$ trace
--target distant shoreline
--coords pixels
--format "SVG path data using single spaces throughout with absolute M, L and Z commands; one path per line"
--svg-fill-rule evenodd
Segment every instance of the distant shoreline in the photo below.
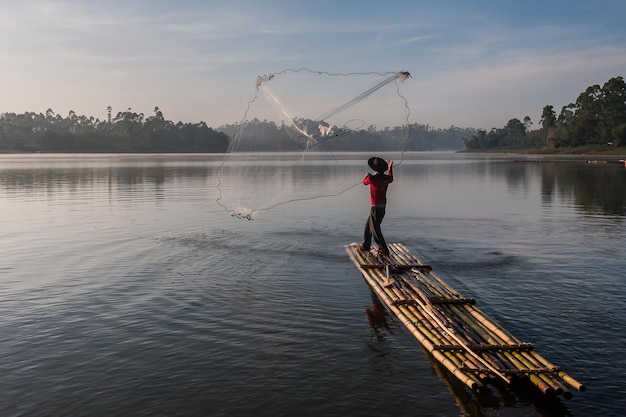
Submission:
M 566 156 L 579 157 L 600 156 L 606 158 L 619 160 L 626 159 L 626 147 L 588 146 L 582 146 L 574 148 L 512 149 L 482 149 L 466 150 L 468 149 L 453 151 L 457 153 L 486 154 L 512 154 L 546 156 L 554 156 L 559 157 Z M 58 153 L 70 154 L 75 152 L 56 152 L 36 151 L 13 149 L 0 149 L 0 155 L 5 154 L 60 154 Z M 100 154 L 132 154 L 143 153 L 168 154 L 181 153 L 179 152 L 117 152 L 112 151 L 108 152 L 77 152 L 75 153 Z M 202 154 L 208 152 L 198 152 Z
M 461 150 L 456 152 L 461 153 L 483 153 L 500 154 L 505 153 L 509 154 L 557 156 L 599 156 L 618 159 L 622 159 L 626 158 L 626 147 L 591 146 L 579 146 L 581 147 L 569 148 L 553 148 L 531 149 L 493 149 L 471 150 Z

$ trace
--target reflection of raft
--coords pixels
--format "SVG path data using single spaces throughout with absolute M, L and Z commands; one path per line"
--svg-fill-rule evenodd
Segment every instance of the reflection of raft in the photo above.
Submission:
M 370 252 L 360 252 L 355 244 L 346 246 L 346 250 L 352 260 L 359 269 L 368 285 L 431 355 L 459 380 L 473 390 L 483 391 L 487 382 L 501 381 L 508 385 L 519 380 L 528 380 L 546 395 L 561 395 L 568 400 L 572 394 L 562 382 L 566 383 L 580 391 L 585 391 L 585 386 L 574 379 L 536 352 L 531 344 L 521 342 L 478 308 L 474 299 L 463 297 L 432 272 L 431 267 L 424 264 L 402 244 L 390 244 L 391 257 L 382 259 Z

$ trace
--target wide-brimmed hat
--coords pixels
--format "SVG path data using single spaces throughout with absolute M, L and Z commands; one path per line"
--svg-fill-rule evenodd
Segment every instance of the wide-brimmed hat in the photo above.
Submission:
M 387 170 L 388 166 L 387 162 L 383 159 L 379 157 L 373 157 L 368 160 L 368 165 L 369 165 L 371 169 L 379 173 L 383 173 Z

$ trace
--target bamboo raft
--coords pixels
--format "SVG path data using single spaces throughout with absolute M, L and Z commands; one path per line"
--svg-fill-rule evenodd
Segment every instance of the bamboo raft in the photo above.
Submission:
M 561 369 L 537 353 L 531 344 L 520 341 L 478 308 L 474 299 L 463 297 L 436 275 L 430 266 L 424 264 L 401 243 L 389 244 L 390 256 L 382 258 L 371 252 L 360 251 L 355 243 L 345 247 L 350 258 L 361 272 L 366 282 L 391 312 L 395 314 L 415 338 L 441 365 L 466 386 L 478 392 L 486 390 L 486 383 L 503 383 L 508 386 L 519 381 L 529 381 L 547 396 L 561 396 L 568 400 L 573 396 L 565 383 L 579 391 L 585 391 L 585 386 L 570 376 Z

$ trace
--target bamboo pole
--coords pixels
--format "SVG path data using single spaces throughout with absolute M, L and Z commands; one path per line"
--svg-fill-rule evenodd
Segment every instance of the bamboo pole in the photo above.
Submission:
M 419 309 L 414 306 L 404 306 L 399 307 L 414 319 L 416 323 L 420 323 L 425 329 L 423 331 L 424 333 L 428 332 L 431 336 L 429 337 L 436 346 L 453 345 L 454 341 L 450 336 L 450 332 L 433 323 L 431 319 L 423 314 Z M 468 362 L 471 367 L 478 368 L 478 364 L 470 357 L 465 356 L 462 351 L 458 351 L 452 352 L 448 351 L 444 351 L 444 355 L 452 359 L 454 357 L 458 358 L 458 362 L 455 361 L 458 367 L 463 368 Z M 479 381 L 484 382 L 488 380 L 488 376 L 483 373 L 466 372 L 473 378 L 477 378 Z M 430 325 L 431 329 L 427 327 L 426 324 Z M 437 333 L 436 335 L 433 330 Z
M 454 376 L 461 382 L 471 389 L 479 391 L 484 390 L 484 386 L 477 378 L 473 378 L 460 370 L 459 363 L 453 357 L 449 357 L 436 349 L 433 344 L 404 313 L 400 308 L 394 306 L 391 299 L 373 273 L 359 267 L 366 281 L 379 298 L 398 318 L 425 349 Z M 357 251 L 346 249 L 351 258 L 363 263 L 364 256 L 360 256 Z
M 439 331 L 437 335 L 423 323 L 432 324 L 430 320 L 422 315 L 420 311 L 413 306 L 399 306 L 398 308 L 417 326 L 419 330 L 431 340 L 435 345 L 450 344 L 452 340 L 447 338 L 448 332 Z M 402 283 L 403 279 L 400 279 L 399 285 L 389 286 L 383 284 L 381 289 L 390 296 L 391 301 L 405 300 L 411 298 L 411 295 L 405 292 Z M 464 362 L 468 362 L 468 358 L 456 352 L 442 352 L 447 357 L 459 368 L 463 367 Z M 486 379 L 486 375 L 476 375 L 473 373 L 464 371 L 469 377 L 479 382 L 481 382 Z M 375 272 L 369 271 L 368 276 L 382 280 L 381 272 Z M 442 329 L 438 326 L 433 326 L 437 331 Z
M 520 344 L 521 342 L 506 330 L 489 319 L 483 312 L 476 308 L 465 306 L 465 309 L 469 311 L 475 317 L 487 328 L 494 331 L 507 342 L 511 344 Z M 559 377 L 579 391 L 585 391 L 585 386 L 564 372 L 560 370 L 556 372 Z M 549 368 L 555 369 L 556 367 L 536 352 L 534 351 L 521 353 L 529 360 L 532 358 L 537 359 L 540 363 Z M 544 374 L 544 379 L 549 378 L 555 392 L 559 393 L 563 393 L 564 397 L 571 397 L 571 393 L 557 380 L 550 378 Z M 438 277 L 432 270 L 428 275 L 433 277 L 437 282 L 440 285 L 453 295 L 460 298 L 462 296 Z M 416 256 L 413 262 L 422 263 Z M 414 269 L 415 275 L 424 273 Z
M 558 369 L 556 372 L 558 376 L 571 386 L 578 390 L 582 392 L 586 391 L 586 386 L 575 379 L 557 367 L 549 361 L 540 355 L 536 352 L 533 352 L 533 356 L 535 357 L 546 366 L 549 368 Z
M 399 308 L 411 319 L 414 320 L 413 324 L 420 329 L 421 332 L 426 335 L 433 344 L 433 349 L 438 352 L 441 351 L 435 346 L 442 345 L 446 342 L 445 336 L 446 337 L 445 333 L 441 332 L 437 335 L 423 323 L 431 323 L 419 314 L 418 310 L 410 306 L 403 306 Z M 452 361 L 458 369 L 470 378 L 478 383 L 483 383 L 486 379 L 481 375 L 477 375 L 472 372 L 463 371 L 464 364 L 467 360 L 467 358 L 455 352 L 445 351 L 442 354 Z
M 459 345 L 459 335 L 463 335 L 467 333 L 458 322 L 455 321 L 453 316 L 440 311 L 431 304 L 430 312 L 437 317 L 432 317 L 426 316 L 425 320 L 433 322 L 435 327 L 443 329 L 445 335 L 450 335 L 445 340 L 451 345 Z M 465 348 L 464 351 L 468 354 L 463 354 L 463 351 L 456 353 L 466 365 L 477 369 L 486 368 L 493 367 L 487 371 L 493 373 L 493 369 L 501 368 L 501 363 L 494 363 L 493 358 L 490 360 L 477 355 L 473 350 Z M 404 251 L 400 251 L 393 247 L 396 258 L 409 264 L 423 264 L 421 261 L 408 252 Z M 428 303 L 428 297 L 438 295 L 447 298 L 447 294 L 442 293 L 440 288 L 434 286 L 428 294 L 420 293 L 425 297 Z M 483 372 L 477 372 L 477 374 L 482 381 L 486 381 L 490 378 Z M 465 345 L 477 342 L 470 337 L 465 341 Z M 410 289 L 412 288 L 405 275 L 404 276 L 405 285 Z M 413 290 L 410 295 L 413 298 L 421 292 Z M 424 309 L 422 305 L 422 310 L 427 311 L 429 309 Z M 427 280 L 422 283 L 429 283 Z M 397 247 L 402 247 L 398 243 Z M 429 290 L 425 288 L 425 291 Z
M 473 390 L 480 390 L 484 389 L 483 385 L 478 381 L 470 377 L 461 371 L 451 358 L 450 359 L 434 348 L 433 343 L 417 329 L 401 310 L 393 305 L 389 297 L 369 274 L 365 273 L 364 276 L 375 292 L 387 306 L 398 318 L 418 341 L 423 346 L 426 348 L 429 353 L 447 369 L 460 381 Z
M 502 379 L 507 383 L 511 382 L 510 378 L 504 374 L 482 358 L 482 357 L 475 352 L 460 338 L 453 334 L 450 334 L 455 341 L 466 350 L 468 354 L 472 356 L 481 363 L 495 375 Z M 434 308 L 426 296 L 419 289 L 412 285 L 413 290 L 420 296 L 415 300 L 418 304 L 428 315 L 432 317 L 435 322 L 442 327 L 445 327 L 434 312 Z
M 507 343 L 520 343 L 518 339 L 503 328 L 494 325 L 487 320 L 485 320 L 485 315 L 481 310 L 473 309 L 471 314 L 476 316 L 488 326 L 493 326 L 494 330 L 500 334 Z M 559 369 L 556 373 L 560 378 L 571 386 L 579 391 L 583 392 L 587 389 L 584 385 L 563 371 Z M 551 369 L 557 369 L 559 368 L 543 357 L 535 351 L 529 353 L 543 365 Z
M 559 395 L 563 395 L 566 398 L 571 398 L 571 393 L 557 380 L 553 377 L 551 369 L 545 369 L 545 372 L 538 372 L 536 376 L 530 373 L 529 379 L 539 387 L 544 387 L 543 383 L 539 383 L 539 379 L 551 386 L 549 392 L 554 392 Z M 524 369 L 541 371 L 543 366 L 532 354 L 534 350 L 529 351 L 515 352 L 507 353 L 520 362 L 516 366 L 523 371 Z M 485 326 L 485 330 L 491 332 L 491 334 L 500 344 L 506 344 L 517 345 L 522 343 L 518 339 L 506 337 L 506 332 L 502 332 L 503 329 L 493 322 L 484 319 L 480 322 Z M 469 321 L 469 317 L 460 310 L 456 310 L 455 306 L 450 308 L 461 317 L 466 317 Z M 479 309 L 473 307 L 464 309 L 470 312 L 478 313 Z
M 470 327 L 466 326 L 461 320 L 455 320 L 454 324 L 455 330 L 458 334 L 464 335 L 470 345 L 479 347 L 483 342 L 482 338 Z M 484 352 L 480 355 L 482 357 L 496 368 L 500 370 L 506 370 L 511 368 L 510 364 L 500 352 L 493 350 L 494 351 Z
M 508 358 L 500 352 L 493 352 L 490 354 L 484 353 L 485 360 L 490 357 L 492 361 L 497 360 L 497 366 L 501 369 L 513 368 L 518 369 L 529 369 L 533 367 L 528 365 L 527 361 L 522 360 L 514 355 Z M 484 329 L 480 328 L 477 324 L 470 320 L 463 320 L 469 327 L 465 332 L 467 333 L 471 329 L 483 340 L 488 343 L 494 345 L 500 344 L 485 333 Z M 560 387 L 553 383 L 551 380 L 541 376 L 537 377 L 532 376 L 532 378 L 539 385 L 543 387 L 546 392 L 553 390 L 557 390 L 561 391 Z M 445 298 L 462 298 L 458 293 L 454 292 L 451 297 L 448 293 L 443 291 L 444 287 L 437 287 L 431 284 L 431 280 L 421 280 L 421 282 L 434 291 L 439 291 L 437 294 Z M 448 316 L 459 317 L 454 312 L 452 306 L 446 306 L 449 311 Z M 550 386 L 549 388 L 542 384 L 538 379 L 542 379 Z M 480 343 L 480 340 L 475 340 L 476 345 Z M 502 366 L 507 363 L 509 366 Z M 416 271 L 413 272 L 417 275 Z
M 494 345 L 503 345 L 507 342 L 491 332 L 486 328 L 480 327 L 478 322 L 474 320 L 464 312 L 450 305 L 451 310 L 469 325 L 478 330 L 482 338 L 488 343 Z M 545 375 L 529 373 L 527 378 L 545 394 L 551 394 L 556 393 L 561 390 L 559 386 L 553 383 L 551 379 L 545 377 Z M 503 354 L 511 363 L 516 368 L 521 371 L 533 371 L 533 366 L 526 360 L 523 357 L 519 352 L 504 351 Z
M 572 395 L 568 393 L 566 388 L 557 380 L 550 375 L 542 373 L 535 374 L 529 374 L 528 379 L 532 382 L 546 394 L 554 392 L 558 394 L 564 394 L 565 398 Z M 504 355 L 516 369 L 529 371 L 542 367 L 534 362 L 531 356 L 526 352 L 512 352 Z M 472 329 L 480 334 L 485 341 L 493 345 L 502 344 L 500 340 L 493 341 L 490 336 L 485 333 L 478 325 L 471 320 L 466 319 L 465 321 Z M 448 306 L 452 315 L 458 315 L 458 309 L 452 306 Z M 426 283 L 431 289 L 436 288 L 430 284 L 426 279 Z M 469 306 L 465 308 L 468 310 L 475 308 Z
M 347 252 L 359 269 L 370 287 L 432 356 L 463 383 L 473 389 L 482 389 L 490 374 L 510 383 L 509 373 L 524 375 L 545 394 L 562 394 L 566 398 L 571 398 L 571 394 L 563 384 L 555 378 L 555 374 L 567 383 L 580 391 L 585 391 L 585 386 L 558 368 L 534 350 L 499 349 L 499 346 L 522 346 L 521 342 L 474 305 L 464 304 L 465 299 L 432 271 L 410 266 L 425 264 L 402 244 L 389 244 L 390 258 L 384 260 L 369 253 L 358 252 L 354 247 L 346 247 Z M 395 264 L 404 269 L 411 268 L 412 275 L 407 272 L 396 274 L 396 284 L 385 287 L 388 276 L 383 276 L 382 267 Z M 487 351 L 475 352 L 472 347 L 484 343 L 495 347 Z M 395 305 L 394 301 L 410 300 L 413 304 Z M 442 299 L 441 304 L 433 305 L 430 299 Z M 453 302 L 445 303 L 446 298 Z M 445 346 L 458 347 L 450 349 Z
M 447 323 L 457 335 L 462 335 L 468 345 L 476 345 L 480 343 L 480 337 L 472 332 L 454 319 L 454 316 L 441 311 L 440 313 L 450 319 Z M 502 369 L 503 367 L 501 362 L 495 357 L 484 357 L 483 359 L 489 362 L 494 367 L 497 369 Z M 411 294 L 413 297 L 417 296 L 413 288 L 413 284 L 406 282 L 407 287 L 413 290 Z M 454 338 L 450 338 L 449 343 L 452 345 L 456 344 L 456 340 Z M 476 362 L 471 357 L 466 355 L 467 360 L 469 361 Z M 433 310 L 440 310 L 435 308 L 433 305 Z M 479 368 L 478 364 L 476 364 L 476 368 Z M 437 322 L 433 324 L 437 326 Z M 446 331 L 450 333 L 450 330 Z

